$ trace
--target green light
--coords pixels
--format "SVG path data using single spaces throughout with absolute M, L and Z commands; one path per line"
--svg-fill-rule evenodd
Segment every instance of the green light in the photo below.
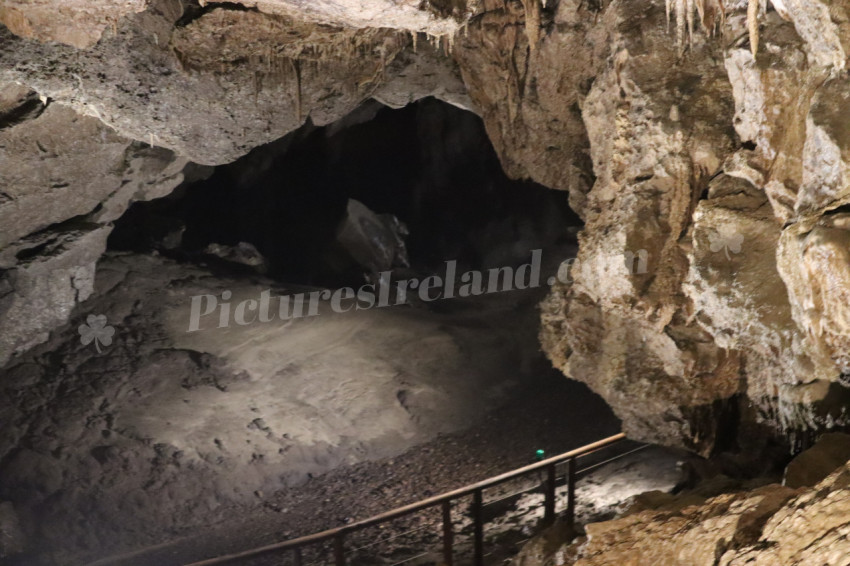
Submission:
M 545 451 L 542 449 L 538 449 L 535 454 L 537 460 L 541 460 L 544 459 L 545 455 Z

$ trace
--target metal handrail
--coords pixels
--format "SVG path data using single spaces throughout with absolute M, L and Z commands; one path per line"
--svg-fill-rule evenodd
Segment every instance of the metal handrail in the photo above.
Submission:
M 481 511 L 483 503 L 482 491 L 500 484 L 542 470 L 547 470 L 544 522 L 554 521 L 555 466 L 565 462 L 569 462 L 568 522 L 574 521 L 575 498 L 574 489 L 576 471 L 575 460 L 626 439 L 623 432 L 598 441 L 547 459 L 484 480 L 440 495 L 432 497 L 346 525 L 317 533 L 236 553 L 191 563 L 185 566 L 215 566 L 289 550 L 296 550 L 296 564 L 300 564 L 300 549 L 320 542 L 333 541 L 336 566 L 343 566 L 345 562 L 344 538 L 347 534 L 380 524 L 442 504 L 444 527 L 444 560 L 448 566 L 452 566 L 451 549 L 451 501 L 472 495 L 475 538 L 475 562 L 477 566 L 484 562 L 481 547 L 483 541 Z

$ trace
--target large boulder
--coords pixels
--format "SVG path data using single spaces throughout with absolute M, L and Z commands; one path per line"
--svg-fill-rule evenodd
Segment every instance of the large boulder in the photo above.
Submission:
M 784 475 L 783 484 L 794 489 L 801 487 L 813 487 L 835 471 L 850 461 L 850 435 L 839 433 L 826 433 L 819 438 L 814 446 L 797 455 L 787 466 Z

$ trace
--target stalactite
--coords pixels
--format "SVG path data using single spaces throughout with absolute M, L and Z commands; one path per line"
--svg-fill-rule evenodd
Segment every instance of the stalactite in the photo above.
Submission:
M 540 0 L 523 0 L 525 9 L 525 25 L 526 33 L 531 51 L 535 51 L 540 40 L 542 27 L 541 18 L 541 9 Z
M 665 11 L 668 30 L 671 22 L 672 16 L 675 15 L 676 23 L 676 42 L 680 57 L 685 51 L 685 33 L 687 30 L 688 46 L 692 47 L 694 42 L 694 12 L 699 19 L 700 25 L 711 37 L 719 25 L 725 24 L 725 8 L 723 0 L 665 0 Z M 757 4 L 760 0 L 754 0 Z
M 302 120 L 302 91 L 300 67 L 298 60 L 291 59 L 289 60 L 293 71 L 296 85 L 296 115 L 298 123 L 300 124 Z
M 749 34 L 751 52 L 754 58 L 757 55 L 759 39 L 758 19 L 759 5 L 760 4 L 759 0 L 749 0 L 747 14 L 747 26 Z
M 680 57 L 684 51 L 684 42 L 685 20 L 686 16 L 685 11 L 685 0 L 676 0 L 676 39 Z

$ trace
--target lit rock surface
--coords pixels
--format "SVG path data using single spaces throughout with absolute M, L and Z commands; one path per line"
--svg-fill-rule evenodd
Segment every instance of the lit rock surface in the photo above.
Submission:
M 63 232 L 50 232 L 39 234 L 32 241 L 24 240 L 38 251 L 29 258 L 26 250 L 22 250 L 19 260 L 13 268 L 0 272 L 0 364 L 5 364 L 13 354 L 19 353 L 47 340 L 50 331 L 66 322 L 71 312 L 78 303 L 87 299 L 93 292 L 96 263 L 105 250 L 109 229 L 95 225 L 83 225 L 75 227 L 69 226 Z
M 638 497 L 631 513 L 614 520 L 586 525 L 586 535 L 570 545 L 549 541 L 541 537 L 527 547 L 513 563 L 518 566 L 568 565 L 573 566 L 602 566 L 660 564 L 675 566 L 714 566 L 771 565 L 806 566 L 814 564 L 846 565 L 850 547 L 847 514 L 850 509 L 850 466 L 845 465 L 813 487 L 794 489 L 773 484 L 745 491 L 724 494 L 706 499 L 696 494 L 687 494 L 675 497 L 656 493 Z
M 198 331 L 190 332 L 192 296 L 232 292 L 233 310 L 241 299 L 258 299 L 265 289 L 275 298 L 288 292 L 271 281 L 219 278 L 206 271 L 152 256 L 120 255 L 103 258 L 98 268 L 96 296 L 84 304 L 70 323 L 56 329 L 50 340 L 9 364 L 3 373 L 0 415 L 9 426 L 0 441 L 0 497 L 12 497 L 22 521 L 44 549 L 93 553 L 97 556 L 163 542 L 165 531 L 211 524 L 232 506 L 256 501 L 255 491 L 271 493 L 337 467 L 398 454 L 412 446 L 469 425 L 506 400 L 516 384 L 529 375 L 518 370 L 535 358 L 533 301 L 516 293 L 501 294 L 451 315 L 403 306 L 334 314 L 326 302 L 315 316 L 280 321 L 277 301 L 272 304 L 273 321 L 219 327 L 219 314 L 203 317 Z M 18 276 L 34 278 L 34 293 L 24 296 L 36 304 L 14 308 L 9 313 L 70 309 L 74 296 L 91 293 L 93 269 L 67 272 L 43 260 Z M 114 333 L 107 342 L 81 343 L 81 329 L 90 324 L 89 315 L 103 315 Z M 48 284 L 64 292 L 55 306 L 36 303 Z M 484 334 L 477 330 L 483 325 L 500 330 Z M 102 250 L 89 249 L 92 262 Z M 50 277 L 35 271 L 51 268 Z
M 185 11 L 179 0 L 156 0 L 145 12 L 127 17 L 102 40 L 83 52 L 68 46 L 16 38 L 9 31 L 0 29 L 5 48 L 0 53 L 0 80 L 22 83 L 40 93 L 103 121 L 121 135 L 172 150 L 200 164 L 220 164 L 233 161 L 256 146 L 276 140 L 310 120 L 319 126 L 333 122 L 346 115 L 380 89 L 381 96 L 396 100 L 460 90 L 456 86 L 439 84 L 426 80 L 409 77 L 412 92 L 404 93 L 404 80 L 395 87 L 380 88 L 405 71 L 407 65 L 390 65 L 402 49 L 414 47 L 410 33 L 384 28 L 333 28 L 289 17 L 217 7 L 182 22 Z M 418 61 L 408 75 L 439 73 L 451 78 L 453 65 L 443 56 Z M 430 49 L 424 35 L 419 49 Z
M 0 198 L 0 249 L 29 234 L 74 217 L 87 215 L 102 205 L 95 215 L 99 221 L 110 222 L 120 217 L 132 200 L 147 200 L 167 194 L 183 181 L 182 170 L 187 161 L 166 150 L 146 148 L 118 135 L 97 119 L 77 114 L 73 109 L 50 103 L 37 117 L 0 131 L 0 184 L 3 188 Z
M 238 3 L 247 7 L 256 8 L 263 13 L 289 15 L 296 14 L 301 18 L 318 23 L 359 28 L 390 28 L 425 33 L 435 36 L 452 35 L 459 29 L 461 22 L 473 12 L 481 0 L 429 0 L 424 2 L 418 0 L 238 0 Z M 217 0 L 211 0 L 209 4 L 217 3 Z
M 848 202 L 843 114 L 847 90 L 839 75 L 844 66 L 847 26 L 842 3 L 784 2 L 764 18 L 757 60 L 746 45 L 720 53 L 713 41 L 697 33 L 680 63 L 657 4 L 625 1 L 608 7 L 598 19 L 612 35 L 612 51 L 581 104 L 596 181 L 582 201 L 586 225 L 580 239 L 579 265 L 573 266 L 568 282 L 556 285 L 543 307 L 542 342 L 552 361 L 569 376 L 585 381 L 610 402 L 632 436 L 680 445 L 705 453 L 718 450 L 719 422 L 769 423 L 778 431 L 824 430 L 847 422 L 845 382 L 848 332 L 845 294 L 850 290 L 844 213 L 836 210 Z M 728 13 L 728 38 L 747 33 L 742 13 Z M 647 269 L 643 274 L 632 266 L 639 250 L 647 251 Z
M 709 177 L 713 176 L 734 144 L 727 127 L 715 117 L 732 114 L 733 98 L 724 70 L 701 56 L 688 67 L 676 66 L 677 50 L 664 28 L 664 12 L 640 2 L 624 2 L 606 13 L 608 28 L 618 32 L 611 44 L 618 47 L 584 99 L 582 109 L 596 181 L 586 198 L 584 231 L 580 235 L 578 261 L 569 271 L 569 281 L 556 285 L 543 307 L 542 344 L 554 363 L 568 375 L 587 383 L 613 406 L 629 435 L 700 450 L 711 450 L 716 434 L 715 424 L 722 420 L 723 402 L 738 392 L 739 353 L 720 348 L 691 315 L 691 304 L 681 289 L 688 271 L 687 236 L 694 209 Z M 709 44 L 698 47 L 707 54 L 713 47 Z
M 0 130 L 0 290 L 0 365 L 5 364 L 11 356 L 45 340 L 53 328 L 66 322 L 72 308 L 91 294 L 96 262 L 105 250 L 111 222 L 120 217 L 133 201 L 154 199 L 169 193 L 183 181 L 187 160 L 161 148 L 152 148 L 122 137 L 95 118 L 80 115 L 70 108 L 42 99 L 24 87 L 8 84 L 0 90 L 0 119 L 5 125 Z
M 479 0 L 436 0 L 423 2 L 419 0 L 241 0 L 235 2 L 221 2 L 210 0 L 198 2 L 202 6 L 221 4 L 239 4 L 266 14 L 289 16 L 295 15 L 309 22 L 352 28 L 390 28 L 439 36 L 454 34 L 465 19 L 471 15 L 479 4 Z M 33 38 L 43 42 L 54 41 L 80 48 L 88 48 L 96 43 L 125 16 L 143 11 L 156 1 L 147 0 L 98 0 L 93 2 L 84 0 L 7 0 L 0 9 L 0 22 L 20 37 Z
M 89 47 L 98 41 L 107 27 L 115 26 L 120 19 L 128 14 L 143 11 L 148 4 L 148 0 L 110 0 L 94 2 L 83 0 L 60 1 L 56 0 L 6 0 L 0 8 L 0 22 L 17 35 L 42 41 L 55 41 L 81 48 Z

